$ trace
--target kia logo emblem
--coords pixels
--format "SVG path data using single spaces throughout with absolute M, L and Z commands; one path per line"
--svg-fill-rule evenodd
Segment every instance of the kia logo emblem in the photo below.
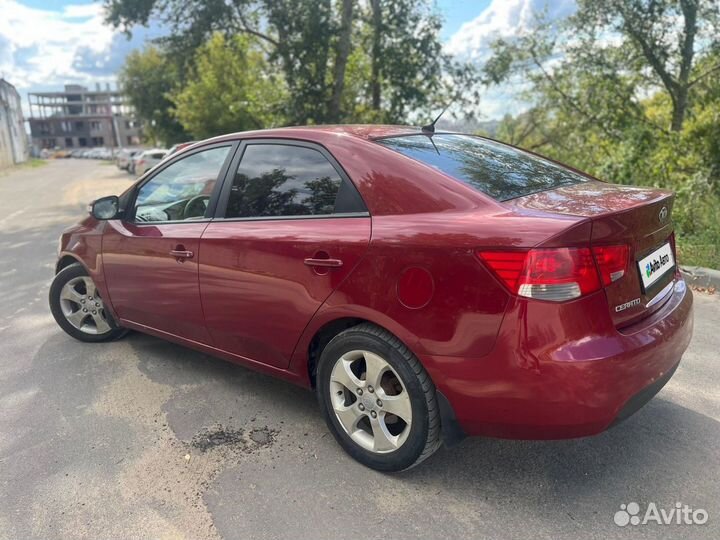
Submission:
M 667 219 L 668 215 L 668 208 L 665 206 L 663 206 L 659 213 L 659 222 L 663 222 Z

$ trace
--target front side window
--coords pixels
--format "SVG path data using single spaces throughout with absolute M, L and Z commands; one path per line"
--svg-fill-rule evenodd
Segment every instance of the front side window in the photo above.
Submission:
M 225 217 L 230 218 L 292 216 L 326 215 L 336 213 L 336 200 L 339 192 L 348 188 L 333 166 L 320 151 L 310 148 L 298 146 L 277 144 L 251 144 L 246 147 L 237 171 L 234 177 Z
M 230 150 L 231 146 L 223 146 L 195 153 L 178 161 L 167 167 L 154 176 L 139 189 L 135 202 L 135 222 L 151 222 L 199 219 L 204 218 L 209 201 L 221 170 Z
M 543 158 L 497 142 L 477 137 L 454 134 L 437 134 L 430 137 L 423 134 L 381 138 L 375 142 L 433 167 L 500 201 L 507 200 L 558 187 L 587 181 L 586 177 Z

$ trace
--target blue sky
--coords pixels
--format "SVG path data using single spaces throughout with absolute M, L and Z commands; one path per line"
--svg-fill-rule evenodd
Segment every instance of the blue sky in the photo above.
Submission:
M 55 90 L 67 83 L 76 83 L 89 85 L 115 83 L 115 74 L 131 50 L 142 47 L 146 40 L 157 35 L 159 30 L 134 29 L 132 40 L 104 25 L 100 2 L 84 0 L 0 0 L 0 75 L 16 86 L 23 96 L 28 92 Z M 459 57 L 481 64 L 487 57 L 490 43 L 498 37 L 509 37 L 523 30 L 531 19 L 533 12 L 547 8 L 551 15 L 562 16 L 574 9 L 574 0 L 434 0 L 445 21 L 441 36 L 447 51 Z M 506 96 L 495 91 L 484 97 L 485 117 L 495 117 L 516 107 Z
M 448 39 L 461 25 L 477 16 L 484 9 L 490 4 L 490 0 L 436 0 L 437 5 L 445 19 L 445 25 L 443 29 L 443 39 Z M 26 0 L 21 3 L 34 8 L 46 9 L 61 12 L 63 7 L 71 4 L 80 5 L 85 5 L 92 4 L 92 1 L 74 0 Z

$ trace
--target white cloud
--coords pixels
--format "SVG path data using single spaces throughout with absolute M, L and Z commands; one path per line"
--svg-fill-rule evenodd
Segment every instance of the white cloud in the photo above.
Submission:
M 566 17 L 575 11 L 575 0 L 492 0 L 491 4 L 474 19 L 463 24 L 460 28 L 448 41 L 445 46 L 445 51 L 453 55 L 460 60 L 474 62 L 480 69 L 491 56 L 491 45 L 496 39 L 516 37 L 531 28 L 538 15 L 546 14 L 548 19 L 553 20 Z M 516 97 L 522 88 L 522 81 L 515 81 L 488 90 L 482 95 L 478 115 L 481 119 L 498 119 L 506 113 L 516 114 L 527 108 L 527 104 Z
M 78 82 L 88 78 L 74 67 L 75 56 L 80 48 L 88 48 L 99 55 L 109 49 L 113 39 L 113 30 L 103 24 L 100 4 L 66 6 L 62 12 L 28 7 L 14 0 L 0 0 L 0 42 L 5 50 L 0 55 L 0 72 L 18 88 L 23 89 L 38 85 L 59 85 L 65 82 Z
M 28 116 L 26 93 L 32 92 L 60 90 L 64 84 L 82 84 L 92 88 L 97 83 L 114 83 L 116 75 L 130 50 L 143 46 L 146 41 L 163 33 L 163 29 L 156 23 L 152 23 L 149 28 L 133 28 L 132 39 L 104 24 L 101 4 L 70 4 L 54 10 L 49 8 L 31 8 L 16 0 L 0 0 L 0 75 L 16 86 L 22 97 L 24 112 Z
M 491 4 L 477 17 L 471 21 L 464 23 L 460 28 L 449 40 L 446 46 L 446 51 L 466 60 L 484 61 L 489 57 L 491 43 L 499 38 L 506 38 L 513 37 L 532 27 L 537 17 L 545 13 L 550 20 L 561 18 L 571 14 L 575 9 L 575 0 L 492 0 Z
M 97 16 L 101 11 L 101 5 L 97 3 L 90 4 L 68 5 L 63 8 L 62 16 L 68 18 L 84 18 Z

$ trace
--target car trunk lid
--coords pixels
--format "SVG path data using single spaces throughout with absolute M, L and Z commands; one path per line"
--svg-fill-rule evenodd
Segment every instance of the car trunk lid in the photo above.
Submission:
M 623 276 L 605 286 L 610 314 L 616 326 L 621 327 L 631 324 L 649 315 L 660 307 L 668 296 L 676 271 L 676 259 L 671 215 L 674 196 L 671 192 L 658 189 L 617 185 L 592 180 L 528 195 L 506 202 L 514 206 L 530 210 L 586 217 L 590 219 L 592 224 L 590 240 L 592 247 L 624 244 L 629 247 L 629 260 Z

